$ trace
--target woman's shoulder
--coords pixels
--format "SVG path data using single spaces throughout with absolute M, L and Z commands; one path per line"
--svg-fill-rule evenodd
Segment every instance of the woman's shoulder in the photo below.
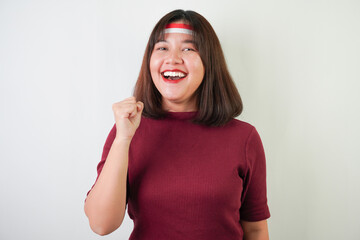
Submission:
M 228 132 L 232 132 L 227 136 L 232 136 L 232 139 L 236 139 L 239 142 L 241 142 L 248 146 L 260 146 L 261 144 L 261 138 L 256 128 L 253 124 L 248 123 L 248 122 L 236 119 L 232 119 L 228 124 Z
M 237 119 L 233 119 L 228 123 L 227 122 L 226 126 L 244 131 L 244 130 L 251 131 L 255 128 L 253 125 L 248 122 L 241 120 Z

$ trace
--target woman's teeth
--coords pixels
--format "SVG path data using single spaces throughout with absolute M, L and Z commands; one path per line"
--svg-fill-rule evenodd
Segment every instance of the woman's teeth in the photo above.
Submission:
M 163 73 L 164 77 L 172 80 L 175 80 L 183 78 L 187 75 L 181 72 L 175 72 L 167 71 Z

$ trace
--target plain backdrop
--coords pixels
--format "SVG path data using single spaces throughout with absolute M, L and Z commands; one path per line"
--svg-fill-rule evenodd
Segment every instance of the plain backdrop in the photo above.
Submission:
M 268 200 L 272 216 L 269 220 L 270 238 L 276 240 L 360 239 L 360 181 L 359 177 L 360 97 L 360 2 L 356 0 L 289 0 L 220 1 L 198 0 L 169 1 L 61 0 L 0 0 L 0 222 L 0 240 L 45 239 L 128 239 L 134 225 L 127 214 L 122 226 L 109 236 L 99 237 L 90 230 L 83 208 L 85 196 L 96 179 L 96 166 L 100 159 L 104 142 L 114 122 L 111 107 L 113 103 L 131 95 L 138 75 L 142 58 L 149 35 L 156 22 L 166 13 L 177 8 L 195 10 L 207 18 L 217 33 L 222 45 L 229 68 L 244 102 L 244 113 L 238 118 L 254 125 L 262 137 L 267 159 Z

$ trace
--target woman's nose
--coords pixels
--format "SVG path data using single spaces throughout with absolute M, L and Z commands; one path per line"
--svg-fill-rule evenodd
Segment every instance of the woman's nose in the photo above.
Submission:
M 166 63 L 171 64 L 179 64 L 183 63 L 183 60 L 180 52 L 176 51 L 170 51 L 167 57 L 166 62 Z

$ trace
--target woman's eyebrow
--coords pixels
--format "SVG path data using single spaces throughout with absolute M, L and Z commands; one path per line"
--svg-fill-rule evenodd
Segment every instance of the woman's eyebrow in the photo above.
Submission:
M 186 43 L 190 43 L 195 44 L 195 41 L 191 39 L 188 39 L 181 42 Z

